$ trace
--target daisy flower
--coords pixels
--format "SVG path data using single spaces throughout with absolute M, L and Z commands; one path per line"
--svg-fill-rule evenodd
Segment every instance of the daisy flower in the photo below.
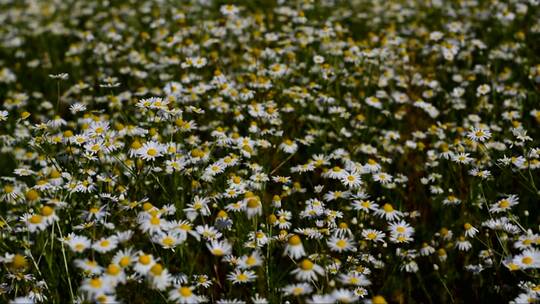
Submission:
M 455 247 L 459 250 L 462 251 L 468 251 L 472 248 L 472 244 L 464 237 L 466 236 L 460 236 L 456 241 Z
M 528 249 L 517 255 L 512 259 L 512 262 L 516 265 L 521 269 L 523 269 L 540 268 L 540 250 L 536 249 Z
M 298 145 L 293 141 L 289 139 L 285 139 L 279 146 L 279 148 L 286 153 L 291 154 L 295 153 L 297 151 L 298 147 Z
M 134 269 L 137 273 L 144 275 L 146 275 L 154 265 L 156 262 L 154 258 L 151 254 L 145 254 L 144 252 L 140 252 L 137 259 Z
M 26 214 L 21 217 L 21 220 L 25 223 L 28 230 L 28 231 L 32 233 L 41 231 L 46 229 L 48 225 L 43 216 L 39 214 Z
M 112 263 L 116 264 L 123 268 L 125 268 L 131 265 L 137 259 L 137 255 L 133 252 L 133 249 L 129 248 L 126 249 L 117 251 L 113 258 L 112 259 Z
M 206 245 L 210 252 L 215 256 L 225 256 L 231 254 L 232 250 L 232 247 L 228 241 L 224 240 L 221 241 L 213 240 L 206 244 Z
M 116 236 L 112 236 L 107 238 L 102 238 L 94 243 L 91 248 L 100 253 L 105 253 L 115 249 L 118 243 Z
M 381 208 L 375 211 L 376 215 L 389 221 L 394 220 L 396 220 L 403 215 L 402 212 L 395 210 L 391 204 L 387 203 L 385 203 Z
M 313 291 L 313 289 L 311 285 L 306 283 L 299 283 L 295 284 L 290 284 L 282 288 L 282 292 L 287 296 L 291 295 L 294 296 L 298 296 L 302 295 L 309 294 Z
M 363 274 L 362 274 L 355 271 L 344 274 L 343 273 L 338 276 L 338 280 L 343 284 L 349 285 L 360 286 L 369 286 L 371 283 L 369 279 Z
M 342 175 L 341 180 L 342 184 L 343 184 L 349 188 L 353 188 L 352 189 L 360 187 L 362 185 L 362 181 L 359 174 L 357 172 L 353 171 L 351 172 L 346 172 Z
M 149 275 L 149 280 L 151 284 L 152 288 L 159 290 L 164 290 L 171 285 L 171 276 L 167 269 L 165 269 L 160 263 L 156 263 L 150 268 Z
M 185 304 L 197 304 L 202 302 L 202 299 L 197 295 L 193 293 L 194 288 L 193 286 L 179 285 L 180 286 L 176 286 L 171 290 L 169 292 L 169 300 L 173 301 L 174 303 Z
M 287 244 L 285 248 L 284 255 L 288 255 L 289 256 L 293 259 L 298 259 L 305 255 L 305 251 L 300 237 L 294 234 L 288 238 Z
M 91 246 L 91 242 L 90 239 L 84 236 L 80 236 L 72 234 L 69 234 L 64 241 L 70 248 L 73 252 L 77 253 L 81 253 L 83 252 Z
M 106 269 L 104 274 L 103 277 L 106 282 L 111 285 L 115 286 L 118 284 L 122 283 L 122 284 L 126 282 L 126 275 L 122 267 L 114 263 L 111 263 Z
M 96 277 L 92 278 L 88 278 L 84 280 L 82 284 L 81 289 L 82 290 L 88 293 L 88 294 L 92 296 L 99 295 L 106 293 L 111 293 L 114 291 L 114 287 L 106 282 L 103 277 Z
M 317 281 L 317 275 L 324 275 L 324 269 L 320 266 L 314 263 L 310 259 L 305 259 L 298 264 L 298 268 L 292 270 L 291 274 L 295 275 L 295 278 L 300 281 Z
M 376 242 L 383 242 L 384 236 L 386 235 L 382 232 L 374 229 L 364 229 L 362 232 L 362 237 L 366 240 Z
M 519 199 L 517 195 L 511 195 L 498 201 L 490 207 L 489 211 L 495 213 L 497 213 L 507 211 L 511 209 L 511 208 L 519 203 Z
M 378 172 L 373 174 L 373 180 L 377 182 L 379 182 L 384 185 L 391 183 L 393 178 L 392 177 L 392 176 L 384 172 Z
M 476 142 L 483 142 L 490 138 L 491 137 L 491 133 L 488 129 L 484 128 L 473 128 L 475 127 L 471 128 L 467 135 L 468 138 Z
M 347 289 L 341 288 L 339 289 L 335 289 L 332 293 L 332 297 L 337 301 L 341 303 L 352 303 L 358 301 L 359 297 L 355 295 L 353 291 L 351 291 Z
M 238 266 L 239 269 L 248 269 L 254 267 L 260 266 L 262 263 L 262 258 L 259 252 L 260 251 L 254 251 L 251 255 L 247 255 L 243 256 L 239 259 Z
M 254 196 L 246 199 L 246 211 L 248 219 L 250 219 L 258 215 L 262 215 L 262 205 L 259 197 L 258 196 Z
M 150 142 L 146 142 L 142 147 L 137 150 L 137 155 L 144 160 L 148 161 L 152 161 L 159 157 L 163 155 L 164 151 L 164 147 L 160 143 L 152 141 Z
M 393 236 L 400 235 L 411 236 L 414 232 L 414 228 L 412 228 L 409 224 L 402 220 L 398 222 L 394 222 L 389 225 L 388 229 Z
M 479 230 L 477 229 L 469 223 L 465 223 L 463 227 L 464 227 L 465 231 L 464 233 L 466 237 L 468 237 L 472 238 L 477 234 Z
M 233 283 L 234 284 L 239 284 L 248 283 L 254 281 L 257 277 L 257 276 L 254 271 L 237 269 L 236 270 L 232 272 L 227 275 L 227 279 Z
M 331 251 L 339 252 L 348 251 L 355 251 L 355 247 L 356 245 L 353 239 L 352 238 L 344 237 L 331 236 L 327 243 Z

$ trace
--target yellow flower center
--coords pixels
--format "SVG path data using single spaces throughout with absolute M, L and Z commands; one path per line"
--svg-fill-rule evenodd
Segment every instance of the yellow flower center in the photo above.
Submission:
M 94 278 L 90 280 L 89 285 L 93 288 L 97 289 L 101 288 L 102 284 L 102 283 L 101 279 L 97 278 Z
M 306 259 L 304 259 L 301 263 L 300 267 L 304 270 L 309 270 L 313 269 L 314 265 L 310 260 Z
M 246 264 L 250 266 L 255 265 L 257 263 L 257 259 L 252 256 L 249 256 L 246 260 Z
M 30 223 L 34 224 L 38 224 L 42 222 L 42 216 L 38 215 L 32 215 L 29 220 L 30 222 Z
M 41 210 L 41 215 L 46 217 L 52 215 L 54 211 L 54 209 L 48 206 L 44 206 Z
M 248 200 L 247 204 L 248 208 L 257 208 L 261 205 L 260 204 L 259 200 L 255 198 L 252 198 Z
M 510 206 L 510 202 L 508 200 L 504 199 L 502 200 L 501 200 L 499 204 L 500 208 L 508 208 Z
M 156 156 L 157 154 L 157 150 L 153 148 L 151 148 L 147 150 L 147 154 L 150 156 Z
M 533 258 L 532 258 L 528 256 L 527 256 L 523 258 L 522 259 L 522 263 L 526 265 L 529 265 L 533 263 L 534 262 Z
M 289 245 L 296 246 L 301 244 L 301 240 L 299 236 L 298 235 L 294 235 L 289 238 L 288 243 Z
M 12 266 L 15 268 L 19 269 L 24 268 L 27 266 L 27 261 L 24 255 L 16 254 L 13 258 L 12 262 Z
M 160 220 L 159 217 L 155 216 L 152 216 L 150 220 L 150 223 L 155 226 L 160 224 Z
M 174 239 L 168 236 L 166 237 L 162 240 L 162 242 L 164 245 L 169 247 L 173 245 L 174 243 Z
M 161 275 L 161 274 L 163 271 L 163 267 L 160 265 L 162 264 L 156 263 L 150 270 L 153 275 L 157 276 Z
M 383 210 L 388 213 L 393 212 L 394 210 L 393 206 L 390 204 L 387 203 L 383 205 Z
M 121 270 L 118 266 L 114 264 L 110 264 L 107 269 L 107 273 L 111 275 L 115 276 L 119 274 Z
M 339 248 L 345 248 L 347 246 L 347 242 L 345 240 L 341 239 L 336 242 L 336 246 Z M 369 238 L 369 235 L 368 236 Z
M 75 251 L 78 251 L 79 252 L 84 250 L 85 249 L 85 245 L 81 243 L 79 243 L 75 245 Z
M 367 238 L 371 240 L 375 239 L 377 236 L 377 234 L 373 232 L 369 232 L 367 235 Z
M 33 201 L 38 199 L 39 198 L 39 194 L 36 190 L 32 189 L 27 192 L 26 193 L 26 199 L 30 201 Z
M 4 192 L 10 194 L 8 193 L 12 193 L 14 191 L 14 187 L 10 185 L 6 185 L 5 187 L 4 185 Z
M 121 258 L 119 262 L 120 266 L 124 268 L 128 266 L 129 266 L 129 265 L 131 261 L 130 257 L 126 256 L 125 256 Z
M 178 291 L 182 297 L 188 297 L 192 296 L 192 292 L 190 288 L 188 287 L 180 287 Z
M 150 264 L 151 260 L 150 256 L 148 255 L 141 255 L 139 258 L 139 262 L 144 265 L 146 265 Z

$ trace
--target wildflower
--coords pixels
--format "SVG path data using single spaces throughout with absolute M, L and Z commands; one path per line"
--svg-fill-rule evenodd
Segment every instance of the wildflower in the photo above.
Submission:
M 254 281 L 257 277 L 254 271 L 244 270 L 243 270 L 238 269 L 228 274 L 227 277 L 228 280 L 232 281 L 233 284 L 239 284 L 248 283 Z
M 149 279 L 153 288 L 159 290 L 165 290 L 171 283 L 171 276 L 168 271 L 167 269 L 163 268 L 163 267 L 160 263 L 156 263 L 150 268 L 149 275 Z
M 528 250 L 524 250 L 521 254 L 516 255 L 511 261 L 521 269 L 540 268 L 540 251 L 536 249 L 526 249 Z
M 286 153 L 291 154 L 295 153 L 297 151 L 298 147 L 298 145 L 293 141 L 289 139 L 287 139 L 281 143 L 279 147 Z
M 81 289 L 91 295 L 98 295 L 106 293 L 110 293 L 113 292 L 113 286 L 108 284 L 107 283 L 103 278 L 104 277 L 97 277 L 93 278 L 88 278 L 84 280 Z
M 464 237 L 466 236 L 460 236 L 456 242 L 456 248 L 461 251 L 468 251 L 472 248 L 472 244 Z
M 331 236 L 327 242 L 328 247 L 329 246 L 330 250 L 338 252 L 349 251 L 355 251 L 355 243 L 352 239 L 345 237 L 340 238 L 336 236 Z
M 402 215 L 403 214 L 399 211 L 395 210 L 391 204 L 387 203 L 385 203 L 381 208 L 375 211 L 375 214 L 390 221 L 391 220 L 395 220 L 399 219 Z
M 194 287 L 190 286 L 180 285 L 179 286 L 175 286 L 172 290 L 169 291 L 169 300 L 170 300 L 176 303 L 183 304 L 196 304 L 202 302 L 202 300 L 199 296 L 194 293 L 193 292 Z
M 471 128 L 471 129 L 467 135 L 467 137 L 474 141 L 479 142 L 483 142 L 490 138 L 491 137 L 491 133 L 488 129 L 482 128 Z
M 384 238 L 385 234 L 383 232 L 375 230 L 376 229 L 364 229 L 362 232 L 362 237 L 367 240 L 369 241 L 378 242 L 382 242 Z
M 162 145 L 156 142 L 146 142 L 139 150 L 138 148 L 137 154 L 138 156 L 147 161 L 152 161 L 156 159 L 157 158 L 162 156 L 164 152 L 164 149 Z
M 514 206 L 518 204 L 518 202 L 519 198 L 515 195 L 511 195 L 498 201 L 490 207 L 490 212 L 496 213 L 503 212 L 509 210 Z
M 91 246 L 91 240 L 84 236 L 80 236 L 72 234 L 69 234 L 66 239 L 65 241 L 72 251 L 76 253 L 81 253 L 83 252 Z
M 298 283 L 296 284 L 291 284 L 286 286 L 282 288 L 282 292 L 287 296 L 289 295 L 298 296 L 307 294 L 312 293 L 313 289 L 310 284 L 304 283 Z
M 291 273 L 294 275 L 297 280 L 304 281 L 317 281 L 317 276 L 319 275 L 323 275 L 324 273 L 324 269 L 320 266 L 314 263 L 310 260 L 309 259 L 305 259 L 298 264 L 298 268 L 294 269 Z
M 285 248 L 284 255 L 288 255 L 292 258 L 294 259 L 298 259 L 305 255 L 305 252 L 301 239 L 298 235 L 293 235 L 288 238 L 287 244 Z
M 211 253 L 216 256 L 223 256 L 228 255 L 230 254 L 232 250 L 232 246 L 225 240 L 221 241 L 212 240 L 209 244 L 207 242 L 207 246 Z
M 465 236 L 468 237 L 472 238 L 478 233 L 478 229 L 477 229 L 469 223 L 465 223 L 463 227 L 464 227 L 465 231 Z
M 116 236 L 111 236 L 113 237 L 106 238 L 102 238 L 94 243 L 91 248 L 100 253 L 105 253 L 114 250 L 116 247 L 118 242 Z

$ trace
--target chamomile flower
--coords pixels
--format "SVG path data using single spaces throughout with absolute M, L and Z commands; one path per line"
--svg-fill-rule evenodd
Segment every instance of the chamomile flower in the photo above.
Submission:
M 284 295 L 289 296 L 299 296 L 307 294 L 310 294 L 313 290 L 312 286 L 310 284 L 306 283 L 298 283 L 296 284 L 290 284 L 282 288 L 282 291 Z
M 382 232 L 374 229 L 364 229 L 362 232 L 362 236 L 365 240 L 375 242 L 382 242 L 385 236 L 386 235 Z
M 476 142 L 483 142 L 485 141 L 491 137 L 491 133 L 488 129 L 484 128 L 470 128 L 472 129 L 468 132 L 467 137 Z
M 229 243 L 229 242 L 225 240 L 219 241 L 213 240 L 209 242 L 211 243 L 207 243 L 207 247 L 212 254 L 219 257 L 222 256 L 229 255 L 232 251 L 232 247 Z
M 135 265 L 134 266 L 134 270 L 138 273 L 142 275 L 146 275 L 154 265 L 156 262 L 155 258 L 150 254 L 146 254 L 143 252 L 139 252 L 138 256 L 137 256 Z
M 308 259 L 303 259 L 291 273 L 294 275 L 297 280 L 302 281 L 317 281 L 318 277 L 319 276 L 324 274 L 324 269 L 320 266 Z
M 293 259 L 298 259 L 305 255 L 306 254 L 303 246 L 301 238 L 297 235 L 293 234 L 288 238 L 287 243 L 285 247 L 284 254 L 289 256 Z
M 396 220 L 400 218 L 403 214 L 399 211 L 394 209 L 394 208 L 391 204 L 387 203 L 385 203 L 381 208 L 375 211 L 376 215 L 389 221 Z
M 77 253 L 81 253 L 83 252 L 91 246 L 91 240 L 85 236 L 81 236 L 73 234 L 69 234 L 64 241 L 70 248 L 73 252 Z
M 87 292 L 90 296 L 95 296 L 107 293 L 112 293 L 113 291 L 113 285 L 107 284 L 108 282 L 102 277 L 94 277 L 92 278 L 88 278 L 83 281 L 81 288 L 81 290 Z
M 512 260 L 512 262 L 516 265 L 521 269 L 523 269 L 540 268 L 540 251 L 536 249 L 526 249 L 528 250 L 524 250 L 521 254 L 516 255 Z
M 464 233 L 466 237 L 473 238 L 478 233 L 478 229 L 473 226 L 469 223 L 465 223 L 463 226 L 465 230 L 465 232 Z
M 227 279 L 233 283 L 234 284 L 242 284 L 252 282 L 257 278 L 257 276 L 254 271 L 237 269 L 236 270 L 232 272 L 227 275 Z
M 152 141 L 143 144 L 143 146 L 137 150 L 137 156 L 147 161 L 152 161 L 156 159 L 157 158 L 162 156 L 164 152 L 164 146 L 159 143 Z
M 92 245 L 92 249 L 100 253 L 105 253 L 111 251 L 115 249 L 118 243 L 116 236 L 112 236 L 107 238 L 102 238 L 98 240 Z
M 356 244 L 353 239 L 352 239 L 348 237 L 342 237 L 332 236 L 327 240 L 327 244 L 331 251 L 339 252 L 350 251 L 355 251 L 355 248 Z
M 171 285 L 171 280 L 172 278 L 170 274 L 167 269 L 163 267 L 163 265 L 159 263 L 155 263 L 150 269 L 148 278 L 153 289 L 162 290 L 160 291 L 164 290 Z
M 184 304 L 196 304 L 202 302 L 202 298 L 193 292 L 194 288 L 193 286 L 183 285 L 178 285 L 168 292 L 169 297 L 167 298 L 175 303 Z

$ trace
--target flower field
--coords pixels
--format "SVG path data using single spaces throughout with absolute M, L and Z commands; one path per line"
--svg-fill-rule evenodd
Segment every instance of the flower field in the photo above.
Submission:
M 403 0 L 379 1 L 357 0 L 247 0 L 241 1 L 173 0 L 0 0 L 0 303 L 466 303 L 540 303 L 540 2 L 536 0 Z

